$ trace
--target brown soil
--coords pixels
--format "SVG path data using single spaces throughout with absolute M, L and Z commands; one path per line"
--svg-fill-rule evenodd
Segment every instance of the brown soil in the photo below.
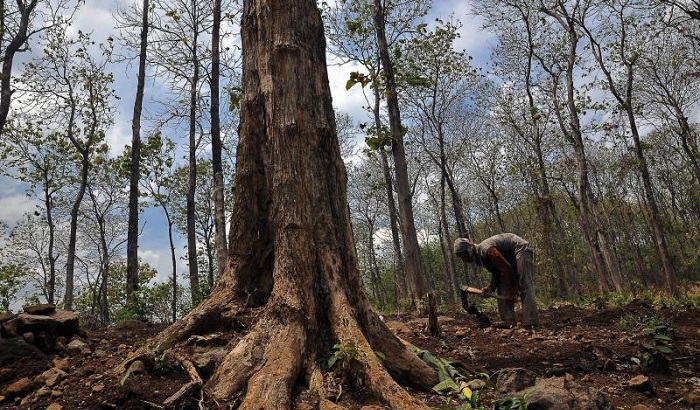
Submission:
M 500 370 L 507 368 L 523 368 L 540 378 L 570 374 L 578 384 L 601 390 L 615 409 L 631 409 L 641 404 L 650 409 L 691 409 L 692 405 L 685 404 L 683 397 L 700 388 L 700 309 L 655 309 L 643 303 L 634 303 L 621 308 L 563 306 L 540 311 L 541 326 L 536 330 L 480 328 L 475 317 L 466 313 L 440 317 L 442 338 L 429 337 L 425 332 L 428 318 L 403 315 L 383 318 L 401 338 L 439 357 L 457 361 L 476 375 L 495 381 Z M 44 409 L 54 402 L 65 409 L 159 409 L 164 401 L 189 381 L 186 373 L 177 365 L 165 363 L 152 372 L 122 385 L 117 380 L 106 375 L 106 371 L 114 368 L 163 327 L 127 322 L 117 326 L 88 332 L 92 353 L 68 358 L 70 364 L 69 377 L 51 391 L 42 396 L 36 391 L 23 400 L 8 399 L 0 403 L 2 409 Z M 0 396 L 8 385 L 24 377 L 32 378 L 51 367 L 54 356 L 36 354 L 0 368 Z M 663 355 L 644 347 L 644 325 L 668 323 L 672 328 L 671 353 Z M 346 386 L 338 401 L 349 409 L 357 409 L 373 403 L 360 393 Z M 433 407 L 448 408 L 456 403 L 431 392 L 411 391 Z M 652 389 L 642 392 L 629 388 L 625 383 L 642 373 L 650 378 Z M 491 409 L 495 394 L 494 384 L 488 383 L 479 396 L 485 409 Z M 310 408 L 300 387 L 298 408 Z M 655 360 L 651 365 L 639 366 L 653 353 Z M 491 320 L 495 320 L 495 313 L 489 313 Z M 203 408 L 216 408 L 210 403 Z

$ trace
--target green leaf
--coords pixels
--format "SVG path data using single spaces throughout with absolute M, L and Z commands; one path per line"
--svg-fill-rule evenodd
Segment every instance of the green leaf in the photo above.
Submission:
M 663 345 L 660 344 L 656 346 L 657 350 L 663 353 L 669 354 L 673 352 L 673 351 L 670 347 Z

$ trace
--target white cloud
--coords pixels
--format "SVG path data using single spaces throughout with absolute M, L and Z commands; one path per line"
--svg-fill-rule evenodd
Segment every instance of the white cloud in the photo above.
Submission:
M 350 63 L 340 66 L 334 63 L 329 57 L 328 75 L 334 107 L 341 111 L 351 115 L 357 122 L 368 114 L 363 108 L 367 103 L 360 86 L 356 85 L 347 91 L 346 87 L 346 82 L 350 77 L 350 73 L 354 71 L 363 71 L 362 67 L 356 63 Z
M 33 212 L 37 203 L 35 199 L 27 197 L 26 195 L 16 194 L 5 196 L 4 194 L 0 194 L 0 221 L 3 221 L 10 226 L 14 226 L 27 212 Z

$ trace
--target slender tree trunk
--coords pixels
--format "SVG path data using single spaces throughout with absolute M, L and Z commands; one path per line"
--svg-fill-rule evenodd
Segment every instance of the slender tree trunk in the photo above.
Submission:
M 195 210 L 195 200 L 197 181 L 197 162 L 196 153 L 197 147 L 196 128 L 197 102 L 198 98 L 197 87 L 199 80 L 199 60 L 197 51 L 198 39 L 198 34 L 195 29 L 191 47 L 192 57 L 191 61 L 193 73 L 190 79 L 189 123 L 188 178 L 188 188 L 186 196 L 186 221 L 187 241 L 189 280 L 192 304 L 194 306 L 200 302 L 201 298 L 201 290 L 199 278 L 199 273 L 197 257 L 197 248 Z M 196 21 L 197 7 L 194 0 L 191 2 L 192 9 L 192 13 L 195 14 L 194 20 Z
M 222 144 L 220 128 L 220 106 L 219 97 L 220 89 L 219 85 L 220 79 L 220 34 L 221 12 L 221 0 L 214 0 L 212 38 L 212 61 L 211 86 L 211 121 L 212 155 L 214 210 L 216 259 L 219 276 L 223 271 L 228 252 L 226 229 L 224 184 L 222 160 Z
M 127 304 L 131 303 L 131 294 L 138 289 L 138 272 L 139 268 L 138 251 L 139 200 L 140 194 L 139 190 L 140 170 L 141 140 L 140 136 L 141 130 L 141 119 L 145 85 L 145 77 L 149 21 L 148 17 L 149 7 L 149 0 L 143 0 L 142 7 L 142 23 L 140 37 L 139 68 L 138 67 L 136 94 L 132 119 L 132 134 L 129 188 L 127 243 L 127 269 L 126 292 Z
M 47 302 L 50 304 L 55 304 L 56 267 L 56 262 L 58 257 L 54 255 L 55 239 L 55 225 L 53 219 L 53 200 L 50 191 L 50 182 L 47 177 L 48 173 L 44 172 L 44 186 L 45 214 L 49 231 L 49 240 L 47 254 L 49 265 L 49 272 L 47 298 Z
M 66 278 L 65 285 L 64 310 L 73 310 L 74 288 L 74 274 L 77 239 L 77 228 L 79 209 L 86 190 L 88 179 L 88 174 L 90 165 L 89 158 L 89 145 L 81 153 L 81 161 L 80 182 L 79 189 L 73 204 L 70 214 L 70 222 L 69 241 L 66 259 Z
M 440 242 L 442 254 L 446 269 L 446 285 L 447 302 L 451 310 L 457 308 L 458 293 L 459 285 L 457 279 L 456 268 L 452 254 L 452 240 L 447 219 L 446 206 L 446 198 L 445 181 L 444 176 L 441 179 L 439 210 L 439 215 L 441 234 Z
M 383 146 L 378 150 L 382 168 L 387 198 L 387 205 L 392 236 L 392 244 L 394 249 L 395 259 L 394 257 L 395 279 L 399 298 L 408 298 L 408 289 L 407 289 L 403 255 L 399 235 L 398 219 L 394 197 L 393 180 L 386 153 Z M 383 127 L 380 114 L 381 96 L 379 87 L 373 87 L 374 99 L 373 111 L 375 126 L 378 131 Z
M 380 56 L 385 73 L 387 88 L 387 96 L 386 100 L 389 113 L 389 121 L 392 138 L 391 144 L 395 170 L 399 217 L 404 249 L 406 278 L 413 307 L 419 311 L 423 309 L 422 299 L 426 292 L 426 287 L 423 273 L 424 269 L 416 232 L 412 206 L 412 196 L 408 176 L 406 157 L 403 141 L 404 129 L 402 125 L 392 64 L 385 35 L 384 10 L 380 0 L 373 0 L 372 11 Z
M 178 291 L 177 274 L 177 261 L 175 249 L 175 245 L 173 235 L 173 228 L 174 224 L 168 211 L 167 210 L 166 206 L 163 206 L 166 218 L 168 229 L 168 236 L 170 249 L 171 267 L 172 268 L 171 275 L 172 296 L 171 307 L 172 320 L 174 323 L 177 319 Z

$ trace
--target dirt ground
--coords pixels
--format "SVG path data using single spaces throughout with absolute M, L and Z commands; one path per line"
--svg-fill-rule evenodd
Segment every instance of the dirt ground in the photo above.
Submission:
M 597 389 L 605 394 L 614 409 L 693 409 L 686 396 L 694 391 L 700 393 L 700 309 L 656 309 L 643 303 L 633 303 L 621 308 L 563 306 L 540 311 L 541 326 L 536 330 L 483 328 L 471 314 L 443 315 L 440 319 L 442 335 L 439 339 L 425 334 L 427 318 L 406 315 L 384 316 L 385 320 L 401 338 L 439 357 L 457 361 L 482 379 L 494 381 L 501 370 L 508 368 L 522 368 L 539 378 L 569 375 L 579 384 Z M 32 393 L 24 399 L 7 399 L 0 403 L 2 409 L 53 409 L 96 409 L 159 409 L 164 401 L 189 381 L 184 371 L 177 366 L 165 366 L 150 374 L 146 374 L 121 386 L 116 380 L 105 375 L 106 370 L 112 369 L 162 327 L 133 322 L 127 322 L 107 329 L 88 331 L 88 339 L 92 352 L 69 357 L 69 377 L 54 388 Z M 50 355 L 35 355 L 0 367 L 0 395 L 9 384 L 23 377 L 32 378 L 50 368 L 55 357 Z M 457 404 L 445 397 L 429 392 L 411 391 L 433 407 L 445 409 Z M 338 401 L 352 410 L 372 403 L 346 389 Z M 495 392 L 494 384 L 490 382 L 480 391 L 480 399 L 484 409 L 492 408 Z M 645 389 L 630 388 L 628 382 L 638 375 L 647 375 L 651 385 Z M 648 336 L 648 328 L 671 338 Z M 496 321 L 495 312 L 487 312 L 492 321 Z

